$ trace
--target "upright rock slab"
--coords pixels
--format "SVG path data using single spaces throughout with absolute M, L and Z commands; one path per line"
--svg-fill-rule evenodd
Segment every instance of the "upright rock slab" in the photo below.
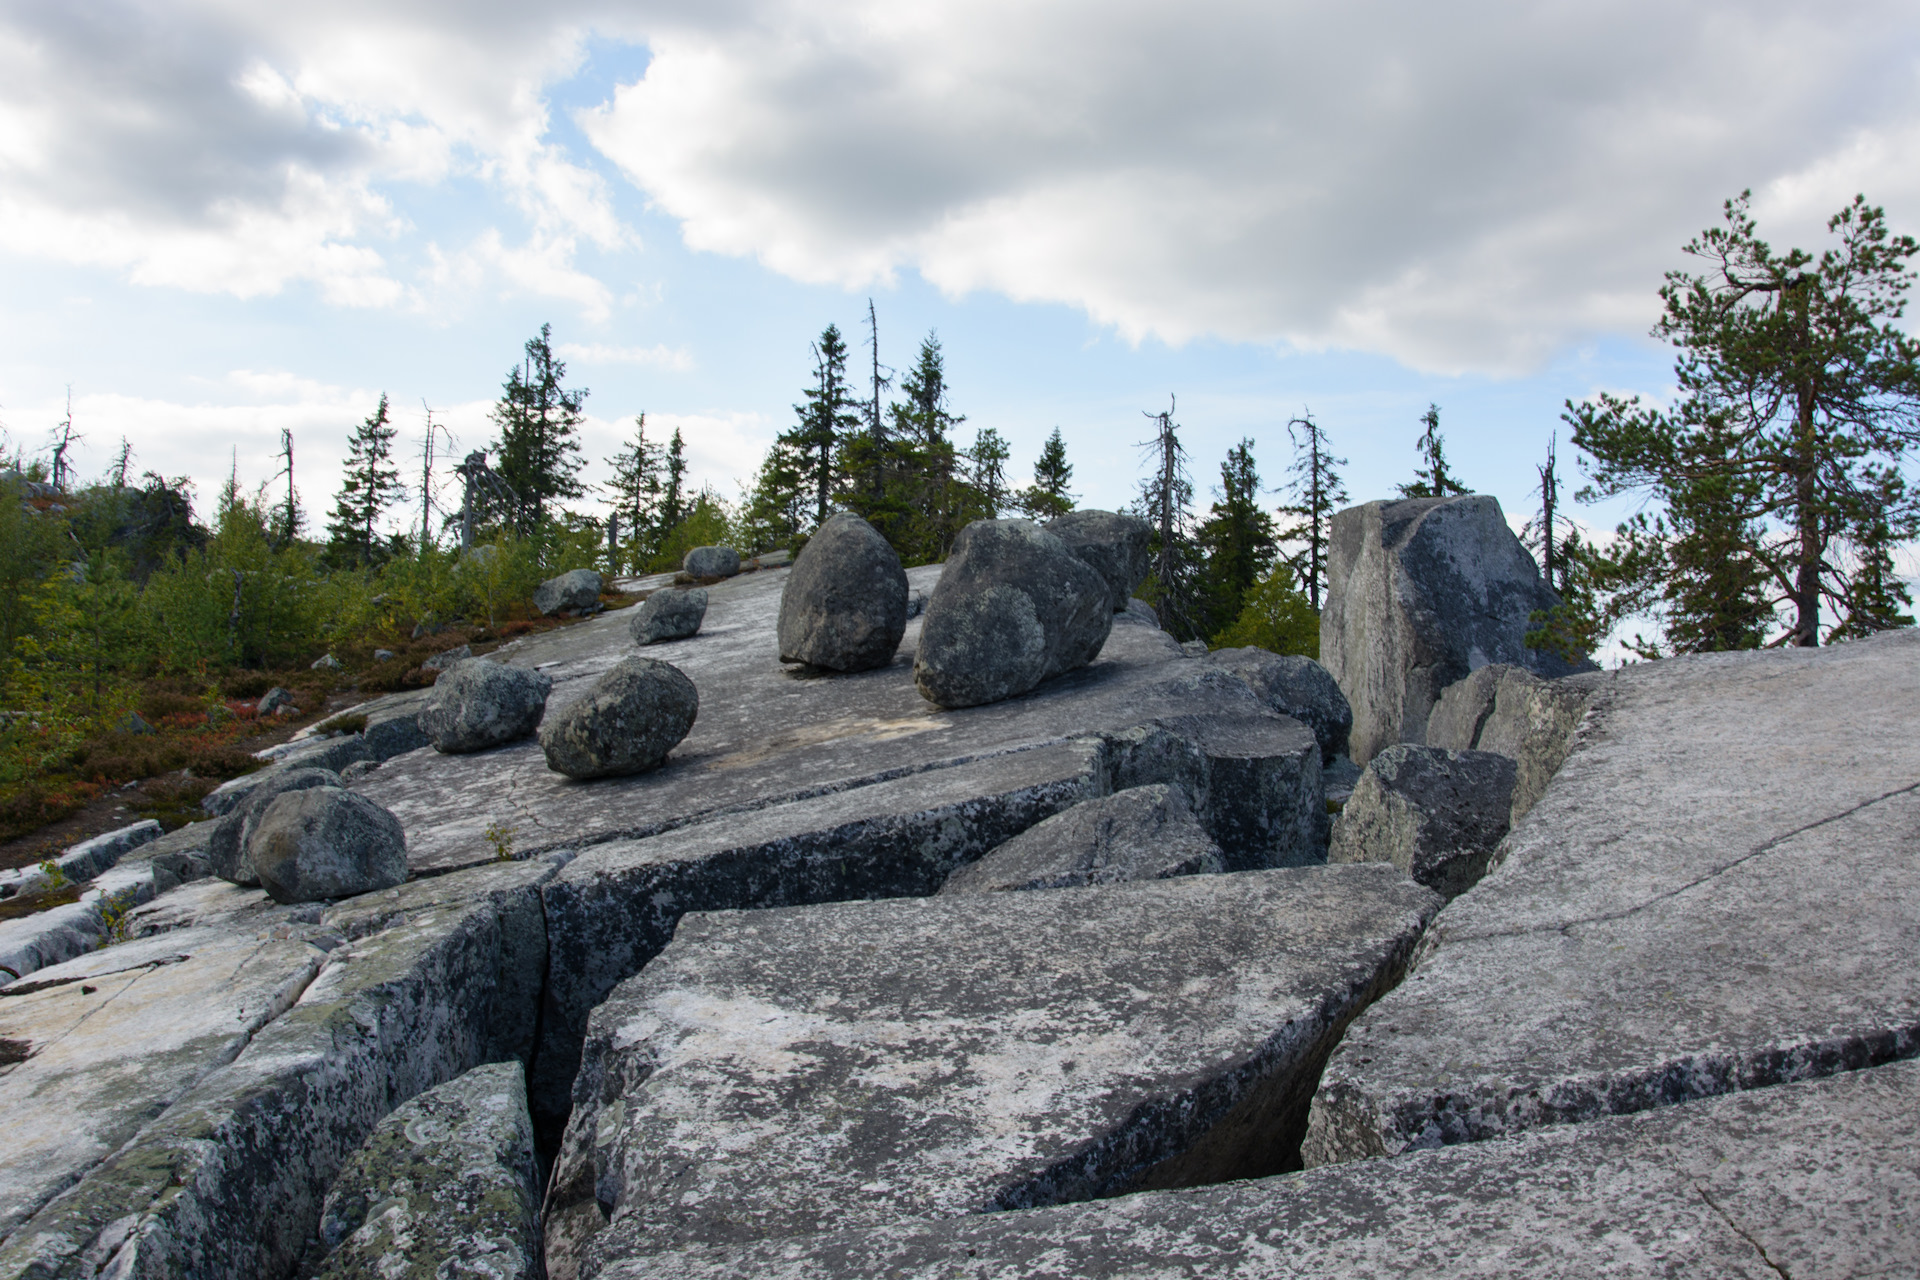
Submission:
M 1059 517 L 1045 524 L 1046 531 L 1061 540 L 1074 555 L 1095 569 L 1108 584 L 1113 612 L 1124 612 L 1133 593 L 1149 574 L 1149 548 L 1152 526 L 1135 516 L 1086 508 Z
M 1439 899 L 1385 867 L 1345 867 L 1206 876 L 1075 889 L 685 917 L 669 950 L 595 1012 L 549 1209 L 613 1207 L 605 1238 L 584 1246 L 579 1231 L 549 1250 L 549 1272 L 626 1254 L 1048 1204 L 1285 1170 L 1319 1061 L 1348 1017 L 1394 983 Z
M 1525 648 L 1529 613 L 1558 605 L 1558 598 L 1541 580 L 1536 564 L 1506 524 L 1496 499 L 1481 494 L 1456 497 L 1369 503 L 1337 512 L 1332 522 L 1327 603 L 1321 619 L 1321 661 L 1337 681 L 1352 707 L 1351 757 L 1362 766 L 1380 750 L 1399 741 L 1423 742 L 1428 718 L 1443 689 L 1487 663 L 1508 663 L 1553 677 L 1573 670 L 1553 654 Z
M 808 540 L 783 585 L 777 630 L 780 659 L 847 673 L 889 666 L 905 630 L 908 583 L 897 553 L 873 527 L 857 515 L 841 512 L 828 519 Z
M 1120 791 L 1109 797 L 1085 801 L 1042 822 L 950 876 L 939 891 L 943 895 L 1050 889 L 1221 872 L 1227 869 L 1223 854 L 1193 815 L 1183 787 L 1153 784 Z
M 1909 730 L 1920 717 L 1920 632 L 1906 630 L 1823 649 L 1677 657 L 1628 667 L 1601 677 L 1567 760 L 1537 805 L 1506 838 L 1499 866 L 1447 908 L 1424 944 L 1418 975 L 1357 1021 L 1326 1068 L 1304 1153 L 1310 1165 L 1488 1138 L 1848 1070 L 1920 1052 L 1920 883 L 1913 843 L 1920 824 L 1920 741 Z
M 1513 760 L 1490 752 L 1453 752 L 1399 743 L 1376 755 L 1363 772 L 1332 830 L 1328 859 L 1330 863 L 1385 861 L 1450 900 L 1471 887 L 1482 878 L 1499 842 L 1508 832 L 1515 773 Z

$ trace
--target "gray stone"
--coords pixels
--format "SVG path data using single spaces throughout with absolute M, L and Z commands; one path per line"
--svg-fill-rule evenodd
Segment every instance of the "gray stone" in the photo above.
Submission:
M 1427 743 L 1451 750 L 1473 749 L 1496 752 L 1515 761 L 1518 769 L 1510 820 L 1516 823 L 1533 807 L 1566 757 L 1592 694 L 1601 685 L 1599 673 L 1580 673 L 1545 682 L 1521 668 L 1492 663 L 1446 689 L 1428 720 Z
M 667 641 L 688 638 L 698 633 L 708 606 L 708 592 L 702 587 L 683 589 L 664 589 L 655 591 L 633 611 L 629 629 L 635 643 L 642 646 Z
M 924 614 L 928 599 L 926 592 L 911 589 L 908 596 L 907 607 L 907 616 L 909 620 L 918 618 Z
M 262 716 L 273 714 L 282 707 L 291 707 L 295 705 L 295 696 L 292 691 L 280 686 L 273 686 L 257 702 L 257 713 Z
M 1193 658 L 1203 658 L 1209 655 L 1210 647 L 1206 641 L 1197 639 L 1181 642 L 1181 650 L 1186 657 Z
M 435 683 L 417 715 L 417 726 L 437 750 L 444 753 L 474 752 L 497 747 L 532 735 L 541 723 L 553 682 L 543 673 L 482 658 L 465 660 L 448 668 Z
M 673 665 L 636 655 L 624 659 L 596 682 L 590 691 L 540 726 L 539 741 L 550 768 L 569 777 L 587 779 L 633 774 L 656 768 L 688 733 L 697 717 L 700 698 L 692 682 Z
M 535 588 L 532 597 L 534 608 L 544 617 L 568 610 L 578 611 L 588 609 L 597 602 L 602 588 L 602 576 L 590 569 L 574 569 L 544 581 Z
M 1329 863 L 1385 861 L 1450 900 L 1481 880 L 1499 842 L 1507 834 L 1515 779 L 1514 763 L 1509 757 L 1481 751 L 1450 752 L 1433 747 L 1398 743 L 1375 756 L 1364 769 L 1331 832 Z
M 463 644 L 454 648 L 442 651 L 433 655 L 422 663 L 422 669 L 427 671 L 444 672 L 459 663 L 471 660 L 473 656 L 471 645 Z
M 344 665 L 329 652 L 309 665 L 311 670 L 338 671 L 344 669 Z
M 1507 673 L 1521 669 L 1502 663 L 1492 663 L 1481 667 L 1444 688 L 1429 716 L 1423 742 L 1427 745 L 1450 751 L 1478 750 L 1481 729 L 1492 712 L 1500 681 Z
M 379 762 L 368 760 L 354 762 L 340 772 L 343 785 L 349 785 L 375 771 L 381 767 Z
M 1113 612 L 1125 611 L 1132 594 L 1148 575 L 1151 526 L 1138 517 L 1105 511 L 1090 509 L 1071 512 L 1047 523 L 1044 528 L 1064 543 L 1070 552 L 1096 570 L 1108 585 Z
M 1221 851 L 1194 816 L 1182 787 L 1153 783 L 1081 803 L 1043 821 L 950 876 L 939 892 L 944 895 L 1047 889 L 1222 872 L 1227 868 Z
M 419 723 L 419 712 L 438 687 L 437 680 L 434 688 L 420 693 L 380 699 L 354 708 L 354 712 L 366 717 L 367 725 L 360 735 L 369 760 L 377 764 L 431 744 L 431 739 Z
M 373 660 L 377 663 L 381 663 L 392 661 L 396 656 L 393 651 L 382 648 L 376 648 L 372 653 Z
M 404 883 L 407 873 L 404 831 L 392 814 L 364 796 L 333 785 L 277 794 L 261 809 L 246 835 L 246 856 L 269 895 L 280 903 L 312 902 L 350 897 Z
M 982 520 L 968 525 L 960 534 L 928 605 L 915 657 L 914 679 L 923 697 L 943 708 L 975 706 L 1017 696 L 1052 678 L 1094 661 L 1111 631 L 1113 608 L 1105 579 L 1056 537 L 1027 520 Z
M 1400 741 L 1422 742 L 1430 713 L 1444 688 L 1490 662 L 1520 665 L 1548 677 L 1567 674 L 1574 669 L 1553 654 L 1525 648 L 1529 613 L 1558 605 L 1558 597 L 1541 581 L 1536 564 L 1506 524 L 1497 500 L 1484 494 L 1370 503 L 1337 512 L 1332 523 L 1326 606 L 1321 618 L 1320 658 L 1353 707 L 1351 757 L 1362 766 L 1379 750 Z
M 827 520 L 809 539 L 784 581 L 777 626 L 779 659 L 844 672 L 866 671 L 890 665 L 906 625 L 907 580 L 896 552 L 870 524 L 852 513 L 838 513 Z
M 448 1280 L 480 1276 L 492 1280 L 538 1280 L 542 1275 L 536 1162 L 521 1064 L 510 1061 L 479 1066 L 402 1104 L 380 1122 L 364 1145 L 350 1157 L 329 1189 L 320 1221 L 319 1246 L 326 1253 L 317 1280 Z
M 1206 655 L 1209 661 L 1243 679 L 1272 710 L 1304 722 L 1313 732 L 1322 752 L 1322 764 L 1331 764 L 1335 757 L 1346 753 L 1353 717 L 1350 705 L 1331 674 L 1315 660 L 1301 655 L 1280 655 L 1255 647 L 1216 650 Z
M 1160 626 L 1158 615 L 1151 604 L 1136 597 L 1129 599 L 1123 612 L 1129 617 L 1143 624 L 1156 628 Z
M 683 558 L 682 571 L 692 577 L 699 579 L 733 577 L 741 571 L 741 557 L 734 548 L 723 546 L 703 546 L 690 549 Z
M 1339 867 L 1207 876 L 1062 890 L 685 916 L 668 950 L 595 1012 L 548 1207 L 550 1275 L 566 1277 L 570 1260 L 596 1258 L 874 1225 L 909 1216 L 955 1216 L 1279 1172 L 1290 1166 L 1317 1064 L 1347 1018 L 1396 982 L 1438 899 L 1384 867 Z M 603 1240 L 586 1241 L 602 1204 L 612 1211 Z
M 1920 828 L 1920 741 L 1904 728 L 1920 719 L 1920 632 L 1903 630 L 1830 648 L 1669 658 L 1604 674 L 1560 773 L 1502 845 L 1486 879 L 1451 903 L 1424 944 L 1417 978 L 1356 1021 L 1329 1063 L 1315 1105 L 1307 1162 L 1316 1164 L 1486 1138 L 1831 1073 L 1920 1052 L 1920 968 L 1890 958 L 1920 954 L 1920 864 L 1913 856 L 1913 832 Z
M 322 787 L 341 787 L 342 779 L 336 772 L 322 768 L 292 768 L 277 771 L 262 778 L 259 784 L 243 793 L 233 806 L 214 824 L 207 841 L 207 858 L 212 874 L 231 883 L 256 887 L 261 882 L 249 854 L 249 839 L 258 822 L 259 815 L 272 800 L 286 792 Z
M 1911 1117 L 1920 1106 L 1920 1066 L 1899 1064 L 1804 1084 L 1395 1161 L 1372 1161 L 1191 1191 L 1159 1192 L 1027 1212 L 972 1215 L 940 1222 L 906 1220 L 873 1229 L 624 1258 L 602 1269 L 599 1280 L 834 1280 L 1096 1280 L 1402 1279 L 1413 1274 L 1438 1280 L 1655 1280 L 1693 1276 L 1751 1280 L 1907 1276 L 1920 1252 L 1920 1143 Z

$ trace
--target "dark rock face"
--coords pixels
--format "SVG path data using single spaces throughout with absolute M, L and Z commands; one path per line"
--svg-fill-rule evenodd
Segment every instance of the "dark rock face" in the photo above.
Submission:
M 1575 670 L 1556 656 L 1524 646 L 1530 612 L 1556 606 L 1560 600 L 1541 580 L 1536 564 L 1506 524 L 1497 500 L 1481 494 L 1455 497 L 1368 503 L 1336 513 L 1332 526 L 1327 604 L 1321 618 L 1321 661 L 1336 680 L 1352 707 L 1351 756 L 1360 765 L 1393 742 L 1422 742 L 1430 714 L 1443 689 L 1490 662 L 1518 665 L 1544 676 L 1561 676 Z
M 479 1066 L 402 1104 L 384 1119 L 333 1180 L 321 1217 L 319 1241 L 325 1255 L 317 1280 L 437 1280 L 441 1277 L 486 1277 L 490 1280 L 534 1280 L 542 1275 L 536 1164 L 523 1073 L 518 1061 Z
M 575 569 L 542 582 L 533 592 L 532 602 L 536 610 L 546 617 L 565 610 L 582 610 L 590 608 L 597 602 L 603 584 L 600 573 L 586 569 Z
M 1376 755 L 1363 772 L 1333 829 L 1328 856 L 1329 863 L 1385 861 L 1450 900 L 1477 883 L 1486 871 L 1494 851 L 1507 832 L 1515 778 L 1514 762 L 1508 757 L 1480 751 L 1455 752 L 1400 743 Z
M 418 716 L 418 725 L 438 751 L 451 754 L 485 750 L 531 735 L 540 724 L 553 682 L 543 673 L 484 659 L 463 660 L 445 671 L 435 683 Z
M 1223 855 L 1192 812 L 1182 788 L 1162 783 L 1127 789 L 1108 797 L 1086 801 L 1042 822 L 951 875 L 939 891 L 943 895 L 1048 889 L 1221 872 L 1226 869 Z
M 1045 680 L 1085 665 L 1097 657 L 1111 630 L 1114 610 L 1107 582 L 1056 537 L 1026 520 L 975 521 L 962 531 L 929 602 L 915 659 L 915 682 L 922 695 L 939 707 L 954 708 L 992 703 L 1027 692 Z
M 1129 515 L 1091 509 L 1072 512 L 1051 521 L 1044 528 L 1063 542 L 1074 555 L 1095 569 L 1108 584 L 1112 609 L 1117 613 L 1126 609 L 1132 594 L 1149 573 L 1149 542 L 1152 530 L 1148 522 Z
M 628 629 L 635 643 L 642 646 L 667 641 L 687 638 L 697 634 L 704 619 L 708 604 L 708 592 L 703 588 L 675 589 L 667 588 L 655 591 L 634 610 Z
M 334 771 L 318 768 L 296 768 L 272 775 L 245 794 L 245 798 L 222 816 L 214 826 L 208 844 L 208 861 L 212 874 L 228 882 L 244 886 L 257 886 L 261 882 L 248 854 L 249 839 L 261 813 L 271 801 L 283 793 L 321 787 L 341 787 L 343 779 Z
M 624 659 L 593 684 L 592 690 L 540 725 L 539 739 L 549 767 L 570 777 L 588 779 L 640 773 L 658 766 L 690 730 L 698 713 L 698 694 L 691 680 L 670 664 L 636 655 Z
M 1271 709 L 1299 720 L 1311 728 L 1321 749 L 1324 765 L 1346 752 L 1353 721 L 1351 706 L 1330 673 L 1315 660 L 1301 655 L 1279 655 L 1254 647 L 1212 651 L 1206 660 L 1242 678 Z
M 405 883 L 407 872 L 404 831 L 392 814 L 366 797 L 331 785 L 276 795 L 261 811 L 247 837 L 246 851 L 262 886 L 276 902 L 291 903 L 341 899 Z
M 690 549 L 683 558 L 682 571 L 693 578 L 722 578 L 736 576 L 741 570 L 741 558 L 737 550 L 724 546 L 703 546 Z
M 903 636 L 907 618 L 907 579 L 896 552 L 870 524 L 852 513 L 835 514 L 811 536 L 788 574 L 781 598 L 777 632 L 781 662 L 799 662 L 842 672 L 862 671 L 889 666 Z

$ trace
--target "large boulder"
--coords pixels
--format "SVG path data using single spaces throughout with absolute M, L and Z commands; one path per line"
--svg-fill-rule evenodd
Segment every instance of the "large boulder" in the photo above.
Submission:
M 1156 784 L 1127 789 L 1107 797 L 1086 801 L 1045 820 L 950 876 L 939 892 L 944 895 L 1049 889 L 1225 871 L 1224 855 L 1194 815 L 1182 787 Z
M 1603 676 L 1595 671 L 1544 681 L 1523 668 L 1491 663 L 1445 689 L 1428 720 L 1427 743 L 1447 749 L 1496 752 L 1515 761 L 1517 772 L 1509 820 L 1516 824 L 1534 807 L 1572 748 L 1574 737 Z
M 686 589 L 661 589 L 655 591 L 635 609 L 629 624 L 629 631 L 635 643 L 641 646 L 690 637 L 698 633 L 708 605 L 708 592 L 703 587 Z
M 703 546 L 690 549 L 683 558 L 682 571 L 691 577 L 703 579 L 733 577 L 741 571 L 741 558 L 737 550 L 724 546 Z
M 1328 863 L 1386 861 L 1449 900 L 1476 884 L 1486 872 L 1495 849 L 1508 830 L 1515 775 L 1514 763 L 1509 757 L 1482 751 L 1453 752 L 1425 746 L 1397 743 L 1371 759 L 1333 826 Z
M 247 853 L 250 836 L 260 815 L 273 800 L 284 793 L 322 787 L 341 787 L 343 781 L 338 773 L 324 768 L 295 768 L 268 775 L 235 806 L 218 819 L 209 838 L 207 857 L 212 875 L 234 884 L 250 887 L 260 885 L 260 879 Z
M 823 524 L 808 540 L 784 582 L 777 627 L 780 659 L 845 672 L 869 670 L 889 665 L 904 633 L 907 617 L 908 582 L 897 553 L 869 523 L 852 513 L 838 513 Z
M 1073 554 L 1095 569 L 1109 585 L 1111 607 L 1116 613 L 1125 610 L 1132 595 L 1149 573 L 1149 545 L 1152 529 L 1147 522 L 1136 517 L 1107 511 L 1089 509 L 1072 512 L 1052 520 L 1044 528 L 1062 541 Z
M 1554 654 L 1525 647 L 1531 612 L 1556 607 L 1559 597 L 1542 581 L 1536 564 L 1508 526 L 1496 499 L 1483 494 L 1456 497 L 1374 502 L 1337 512 L 1332 522 L 1327 603 L 1321 618 L 1320 660 L 1336 679 L 1353 708 L 1351 758 L 1362 765 L 1389 744 L 1423 741 L 1428 718 L 1443 689 L 1489 662 L 1517 665 L 1544 676 L 1562 676 L 1576 669 Z
M 1353 719 L 1351 707 L 1331 674 L 1320 663 L 1302 655 L 1279 655 L 1257 647 L 1250 647 L 1212 651 L 1206 660 L 1241 678 L 1271 709 L 1304 722 L 1313 732 L 1321 748 L 1323 763 L 1328 764 L 1347 750 Z
M 439 752 L 453 754 L 484 750 L 526 737 L 539 726 L 553 682 L 543 673 L 482 658 L 458 661 L 440 675 L 418 715 L 418 725 Z
M 324 786 L 276 795 L 260 813 L 247 837 L 246 851 L 262 886 L 274 900 L 283 904 L 340 899 L 405 883 L 408 871 L 404 831 L 392 813 L 366 797 L 338 787 Z
M 574 778 L 586 779 L 636 774 L 658 766 L 691 729 L 698 712 L 698 695 L 692 681 L 675 666 L 635 654 L 624 659 L 604 674 L 586 694 L 540 725 L 539 740 L 550 768 Z
M 583 610 L 591 607 L 597 602 L 602 586 L 602 575 L 592 570 L 577 568 L 540 583 L 533 591 L 532 604 L 544 617 L 568 610 Z
M 1058 538 L 1028 520 L 976 520 L 962 531 L 928 604 L 915 659 L 915 682 L 922 695 L 941 708 L 981 705 L 1023 694 L 1047 679 L 1092 662 L 1111 632 L 1114 609 L 1109 583 Z

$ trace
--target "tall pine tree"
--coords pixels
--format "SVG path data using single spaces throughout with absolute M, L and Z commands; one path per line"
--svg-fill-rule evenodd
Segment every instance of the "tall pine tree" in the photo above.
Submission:
M 1444 455 L 1444 441 L 1439 429 L 1439 411 L 1437 405 L 1432 403 L 1421 417 L 1423 432 L 1416 442 L 1421 458 L 1421 468 L 1416 470 L 1416 478 L 1413 482 L 1397 486 L 1401 498 L 1420 498 L 1443 497 L 1469 492 L 1449 470 Z
M 552 353 L 551 326 L 544 323 L 538 335 L 525 344 L 525 361 L 511 370 L 491 417 L 500 433 L 494 445 L 498 474 L 516 495 L 515 526 L 520 536 L 532 536 L 544 528 L 554 500 L 580 496 L 584 491 L 576 476 L 582 464 L 576 432 L 582 421 L 587 389 L 567 389 L 563 384 L 567 366 Z
M 804 391 L 805 403 L 795 406 L 796 426 L 778 438 L 798 459 L 813 499 L 813 522 L 816 526 L 827 519 L 842 475 L 842 451 L 862 422 L 847 378 L 848 349 L 836 325 L 829 324 L 813 347 L 815 384 Z
M 1309 411 L 1287 423 L 1294 450 L 1290 479 L 1282 489 L 1288 499 L 1277 511 L 1287 521 L 1276 532 L 1277 541 L 1298 549 L 1286 558 L 1295 584 L 1303 588 L 1313 613 L 1319 613 L 1327 584 L 1328 545 L 1332 516 L 1349 498 L 1337 468 L 1348 464 L 1346 459 L 1331 455 L 1324 431 L 1312 418 Z
M 1141 487 L 1135 510 L 1154 527 L 1149 544 L 1149 580 L 1140 587 L 1144 598 L 1155 607 L 1163 627 L 1183 641 L 1198 638 L 1199 612 L 1195 598 L 1197 557 L 1192 538 L 1192 486 L 1170 399 L 1169 411 L 1144 414 L 1155 424 L 1154 437 L 1140 446 L 1147 457 L 1151 470 Z
M 1057 518 L 1073 510 L 1076 496 L 1067 490 L 1074 470 L 1068 462 L 1060 429 L 1056 426 L 1045 443 L 1033 469 L 1034 484 L 1021 490 L 1014 498 L 1015 506 L 1031 519 L 1042 522 Z
M 1276 549 L 1272 518 L 1260 507 L 1261 485 L 1252 451 L 1253 440 L 1245 439 L 1230 449 L 1221 467 L 1221 483 L 1209 514 L 1196 531 L 1195 540 L 1203 558 L 1197 595 L 1199 632 L 1211 636 L 1225 629 L 1239 617 L 1250 591 L 1264 577 L 1274 561 Z
M 336 566 L 369 566 L 385 561 L 389 548 L 376 532 L 381 516 L 391 504 L 405 500 L 407 493 L 391 460 L 392 447 L 397 431 L 390 421 L 388 396 L 382 392 L 375 413 L 354 428 L 343 470 L 343 478 L 327 528 L 329 537 L 327 557 Z

